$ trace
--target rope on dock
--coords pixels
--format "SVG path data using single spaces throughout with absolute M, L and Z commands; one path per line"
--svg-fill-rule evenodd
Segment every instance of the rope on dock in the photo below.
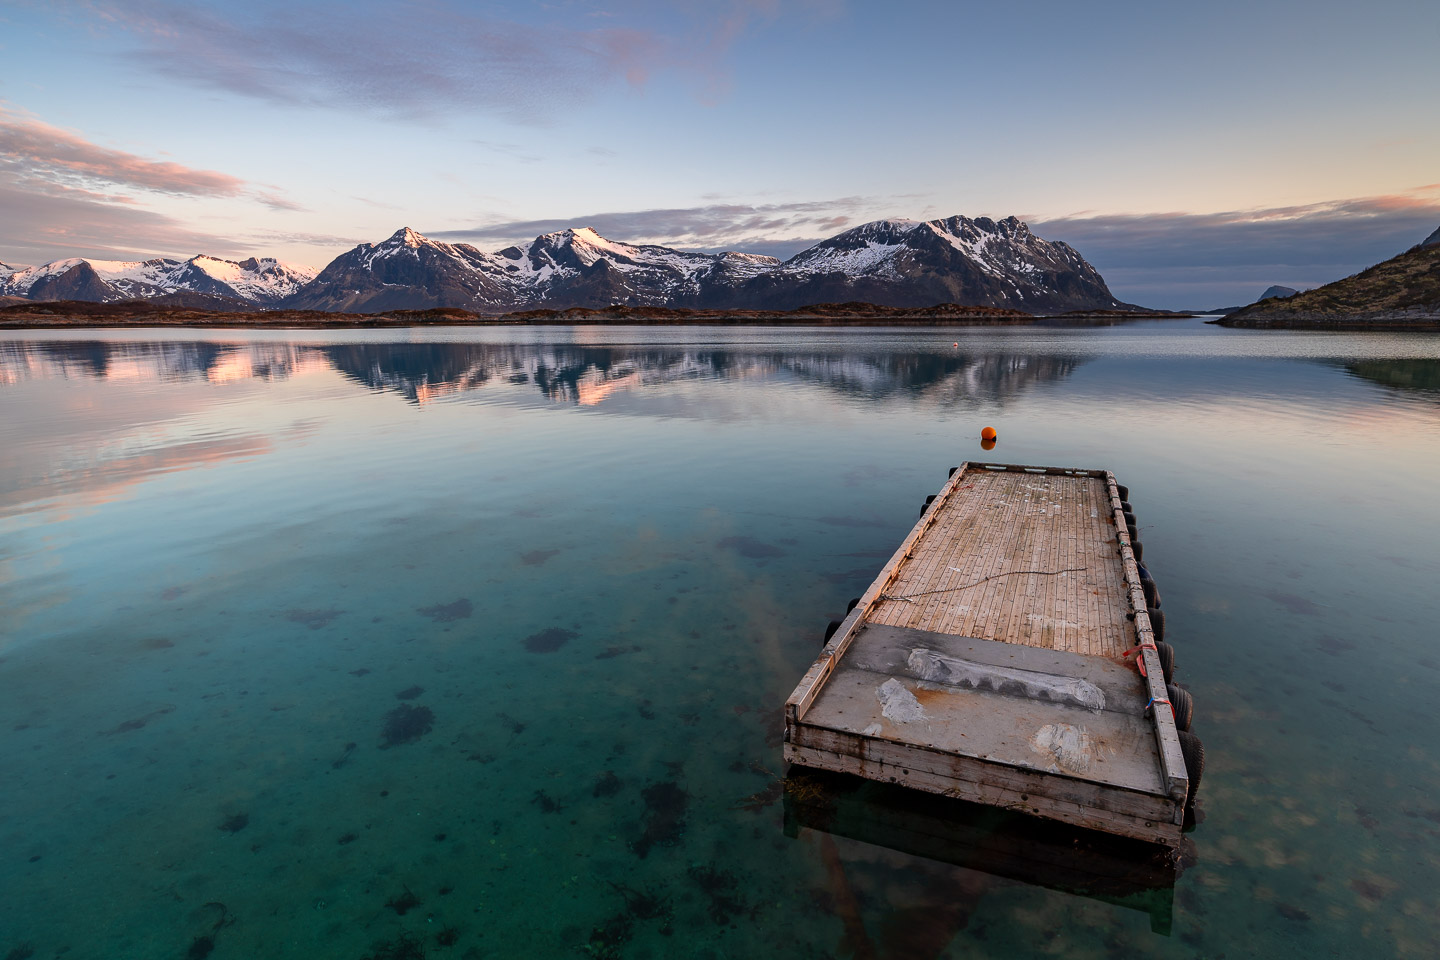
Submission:
M 910 602 L 917 598 L 969 589 L 991 580 L 1014 575 L 1044 575 L 1049 576 L 1069 572 L 1083 572 L 1086 567 L 1073 567 L 1054 571 L 1034 570 L 1018 570 L 1008 571 L 991 575 L 962 586 L 933 590 L 907 595 L 899 595 L 881 594 L 876 598 L 876 602 L 891 600 Z

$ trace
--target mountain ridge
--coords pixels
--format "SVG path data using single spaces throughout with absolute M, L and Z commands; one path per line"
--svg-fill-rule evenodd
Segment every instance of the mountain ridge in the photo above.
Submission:
M 105 261 L 74 258 L 0 274 L 0 296 L 108 302 L 188 292 L 230 298 L 262 308 L 368 313 L 410 309 L 458 308 L 488 315 L 535 309 L 601 308 L 616 305 L 702 310 L 789 310 L 809 304 L 860 301 L 902 310 L 948 303 L 1039 313 L 1142 310 L 1113 297 L 1100 274 L 1069 244 L 1041 239 L 1016 217 L 1001 219 L 954 217 L 924 221 L 897 219 L 873 221 L 822 240 L 787 260 L 732 251 L 712 254 L 610 240 L 589 227 L 569 227 L 489 254 L 469 244 L 432 240 L 406 226 L 380 242 L 359 244 L 317 271 L 271 259 L 225 260 L 201 254 L 186 260 Z

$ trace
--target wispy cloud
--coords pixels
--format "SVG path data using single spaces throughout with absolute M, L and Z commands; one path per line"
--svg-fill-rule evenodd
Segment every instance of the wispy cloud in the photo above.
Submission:
M 470 228 L 430 233 L 437 239 L 468 242 L 483 246 L 526 241 L 540 234 L 572 227 L 589 226 L 608 238 L 634 243 L 654 243 L 686 249 L 715 250 L 741 250 L 787 257 L 819 239 L 844 230 L 881 203 L 881 199 L 856 196 L 829 200 L 758 204 L 716 203 L 703 206 L 600 213 L 563 220 L 494 221 Z
M 171 194 L 207 196 L 233 196 L 241 194 L 247 186 L 243 180 L 220 172 L 193 168 L 174 162 L 150 160 L 133 154 L 96 145 L 71 132 L 52 126 L 0 103 L 0 162 L 13 176 L 72 186 L 115 185 Z
M 214 8 L 171 0 L 96 0 L 81 7 L 89 22 L 132 34 L 140 44 L 131 56 L 143 66 L 182 80 L 272 102 L 357 108 L 403 119 L 431 118 L 456 107 L 480 108 L 522 123 L 542 122 L 567 107 L 591 99 L 600 88 L 617 83 L 641 88 L 658 68 L 703 73 L 701 87 L 715 87 L 725 54 L 749 25 L 774 16 L 779 0 L 735 0 L 718 4 L 680 4 L 667 11 L 667 20 L 690 24 L 670 35 L 649 26 L 661 17 L 577 17 L 573 10 L 554 9 L 547 22 L 525 23 L 474 12 L 465 5 L 443 0 L 362 0 L 300 4 L 257 2 Z M 544 8 L 527 10 L 529 16 L 547 16 Z

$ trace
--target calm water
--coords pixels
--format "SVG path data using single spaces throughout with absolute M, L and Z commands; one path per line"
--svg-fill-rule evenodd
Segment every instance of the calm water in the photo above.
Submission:
M 834 330 L 580 328 L 333 332 L 34 331 L 0 339 L 0 957 L 131 958 L 380 957 L 1431 957 L 1440 938 L 1440 601 L 1440 339 L 1399 335 L 1255 334 L 1175 321 L 1096 329 Z M 1159 899 L 1077 894 L 1063 863 L 1029 878 L 934 860 L 785 818 L 778 708 L 819 649 L 819 632 L 873 576 L 954 464 L 969 458 L 1111 468 L 1129 487 L 1209 760 L 1184 871 Z M 979 452 L 982 425 L 998 427 L 1000 447 Z

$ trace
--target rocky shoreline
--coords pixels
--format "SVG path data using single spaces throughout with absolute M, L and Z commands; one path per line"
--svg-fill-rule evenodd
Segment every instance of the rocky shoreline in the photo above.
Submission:
M 1056 316 L 1039 316 L 1004 308 L 940 304 L 922 309 L 886 307 L 868 303 L 815 304 L 784 311 L 746 310 L 709 311 L 679 308 L 614 306 L 601 309 L 577 308 L 562 310 L 540 309 L 490 315 L 454 308 L 391 311 L 380 313 L 341 313 L 313 310 L 287 310 L 232 312 L 159 306 L 148 300 L 107 303 L 77 301 L 23 302 L 0 309 L 0 329 L 76 327 L 203 327 L 350 328 L 444 325 L 646 325 L 947 326 L 1125 322 L 1137 319 L 1174 318 L 1185 315 L 1147 312 L 1071 312 Z

